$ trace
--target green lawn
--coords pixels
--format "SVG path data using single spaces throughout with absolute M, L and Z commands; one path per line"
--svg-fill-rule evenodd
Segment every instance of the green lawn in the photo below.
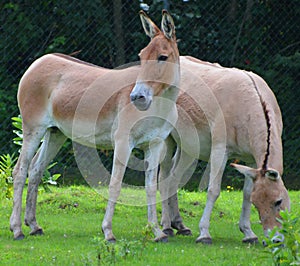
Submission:
M 105 212 L 106 200 L 98 192 L 86 187 L 70 187 L 66 188 L 52 188 L 52 193 L 40 193 L 38 200 L 37 217 L 39 224 L 43 227 L 45 234 L 41 236 L 28 236 L 30 229 L 24 226 L 25 239 L 21 241 L 14 241 L 13 236 L 9 229 L 9 219 L 12 207 L 12 200 L 1 201 L 0 220 L 0 265 L 107 265 L 111 264 L 122 265 L 272 265 L 272 259 L 261 244 L 252 246 L 241 242 L 243 236 L 240 232 L 238 226 L 242 196 L 240 191 L 223 191 L 214 208 L 211 221 L 211 234 L 213 238 L 213 245 L 209 246 L 194 243 L 198 233 L 198 223 L 205 205 L 206 193 L 180 191 L 179 196 L 180 209 L 186 225 L 192 229 L 193 235 L 188 237 L 178 236 L 169 239 L 169 243 L 154 243 L 149 237 L 149 233 L 146 226 L 147 220 L 146 206 L 139 202 L 141 206 L 133 206 L 121 204 L 117 205 L 113 223 L 114 233 L 118 240 L 116 245 L 107 245 L 103 239 L 101 224 Z M 251 218 L 253 229 L 261 240 L 263 233 L 256 211 L 253 207 Z M 300 199 L 299 192 L 290 192 L 292 203 L 292 211 L 300 217 Z M 123 202 L 126 197 L 139 197 L 144 199 L 145 191 L 141 190 L 123 189 Z M 158 205 L 159 215 L 162 207 Z

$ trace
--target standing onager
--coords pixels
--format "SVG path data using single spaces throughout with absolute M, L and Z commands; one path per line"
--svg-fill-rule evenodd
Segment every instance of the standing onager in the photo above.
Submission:
M 177 98 L 180 77 L 179 62 L 179 53 L 177 48 L 174 23 L 172 17 L 164 10 L 161 25 L 162 31 L 141 11 L 140 16 L 146 33 L 151 39 L 150 43 L 140 52 L 141 66 L 122 70 L 110 70 L 93 66 L 70 57 L 58 54 L 46 55 L 35 61 L 26 72 L 20 81 L 18 95 L 18 102 L 23 121 L 23 147 L 13 174 L 14 180 L 14 203 L 13 210 L 10 220 L 10 227 L 14 234 L 14 239 L 23 239 L 24 235 L 21 228 L 22 195 L 27 173 L 29 179 L 26 203 L 25 222 L 31 229 L 31 235 L 42 234 L 42 229 L 36 222 L 36 206 L 38 186 L 44 171 L 47 166 L 57 153 L 67 138 L 87 146 L 113 148 L 114 152 L 113 165 L 109 189 L 109 199 L 102 227 L 106 240 L 114 242 L 115 238 L 112 231 L 112 218 L 116 202 L 121 190 L 121 184 L 127 163 L 131 152 L 134 147 L 139 147 L 144 150 L 146 163 L 146 184 L 148 211 L 148 221 L 154 225 L 153 230 L 157 241 L 163 241 L 168 238 L 158 227 L 156 212 L 156 174 L 164 139 L 169 135 L 177 119 L 177 114 L 175 102 Z M 44 141 L 38 151 L 39 145 L 42 137 Z M 139 125 L 133 128 L 136 123 Z
M 184 176 L 185 170 L 189 168 L 195 159 L 208 161 L 209 181 L 206 206 L 199 224 L 200 236 L 195 241 L 210 244 L 212 240 L 209 232 L 210 218 L 214 204 L 220 193 L 221 182 L 224 169 L 228 159 L 237 158 L 255 166 L 255 168 L 234 164 L 230 164 L 245 175 L 244 192 L 242 211 L 239 224 L 240 229 L 245 235 L 243 242 L 257 242 L 257 237 L 250 228 L 250 208 L 252 202 L 258 210 L 261 222 L 266 236 L 271 228 L 279 224 L 276 219 L 279 215 L 279 211 L 290 207 L 289 196 L 281 178 L 283 167 L 281 134 L 282 130 L 282 122 L 281 113 L 274 95 L 271 90 L 262 78 L 252 73 L 233 68 L 226 68 L 190 57 L 181 58 L 181 88 L 188 88 L 178 96 L 177 107 L 179 116 L 176 127 L 181 132 L 182 138 L 174 131 L 167 141 L 168 147 L 167 157 L 161 165 L 160 177 L 161 191 L 163 202 L 163 210 L 162 225 L 165 233 L 172 234 L 171 226 L 176 229 L 184 227 L 179 213 L 176 190 L 180 181 Z M 194 129 L 198 132 L 198 139 L 190 136 Z M 177 144 L 177 150 L 172 163 L 171 159 L 173 150 Z

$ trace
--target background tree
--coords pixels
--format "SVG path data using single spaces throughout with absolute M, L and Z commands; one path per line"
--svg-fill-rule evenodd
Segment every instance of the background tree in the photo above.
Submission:
M 282 111 L 284 124 L 284 135 L 283 133 L 285 178 L 289 188 L 300 188 L 300 162 L 299 158 L 300 144 L 300 116 L 299 97 L 300 39 L 299 35 L 300 15 L 300 7 L 299 0 L 213 0 L 167 0 L 133 0 L 94 0 L 78 1 L 56 0 L 3 0 L 0 5 L 0 154 L 12 153 L 18 149 L 12 142 L 13 136 L 10 117 L 19 115 L 16 100 L 17 87 L 21 76 L 33 61 L 45 53 L 58 52 L 69 54 L 80 50 L 76 57 L 107 68 L 138 60 L 139 50 L 149 42 L 144 35 L 137 12 L 143 7 L 147 9 L 153 19 L 159 23 L 162 9 L 168 7 L 175 20 L 177 36 L 179 40 L 179 48 L 182 55 L 188 54 L 207 61 L 216 62 L 229 67 L 238 67 L 256 72 L 266 80 L 275 93 Z M 67 164 L 69 169 L 75 169 L 75 164 L 70 155 L 70 145 L 59 156 L 61 172 Z M 194 179 L 198 180 L 202 170 L 200 165 Z M 228 182 L 232 182 L 230 172 L 227 172 Z M 110 166 L 110 156 L 106 160 Z M 139 174 L 128 175 L 133 178 Z M 110 155 L 103 151 L 103 156 Z M 193 190 L 198 186 L 192 185 Z

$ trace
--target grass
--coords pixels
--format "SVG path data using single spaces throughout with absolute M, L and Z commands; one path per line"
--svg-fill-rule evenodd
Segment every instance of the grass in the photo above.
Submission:
M 45 236 L 28 236 L 29 228 L 23 227 L 26 238 L 21 241 L 13 241 L 13 237 L 9 229 L 9 219 L 12 207 L 12 200 L 1 201 L 0 218 L 0 265 L 154 265 L 272 265 L 271 255 L 267 253 L 262 245 L 248 245 L 241 242 L 243 235 L 239 232 L 238 225 L 242 196 L 240 191 L 223 191 L 214 208 L 211 220 L 211 234 L 213 238 L 213 245 L 209 246 L 194 243 L 199 232 L 198 225 L 205 203 L 206 193 L 179 191 L 179 197 L 180 209 L 186 225 L 192 229 L 193 235 L 188 237 L 178 236 L 169 239 L 169 243 L 154 243 L 149 237 L 149 231 L 146 227 L 147 221 L 147 206 L 133 206 L 122 204 L 117 205 L 113 222 L 114 233 L 118 240 L 117 244 L 111 246 L 104 241 L 101 231 L 101 223 L 105 212 L 106 200 L 101 195 L 91 188 L 81 187 L 52 188 L 52 193 L 41 193 L 38 198 L 37 217 L 39 224 L 44 228 Z M 251 217 L 252 227 L 261 240 L 263 233 L 256 211 L 253 207 Z M 292 211 L 300 215 L 299 191 L 290 193 L 292 204 Z M 128 197 L 134 195 L 138 198 L 144 198 L 144 190 L 123 189 L 123 202 Z M 159 204 L 158 209 L 160 216 L 161 208 Z

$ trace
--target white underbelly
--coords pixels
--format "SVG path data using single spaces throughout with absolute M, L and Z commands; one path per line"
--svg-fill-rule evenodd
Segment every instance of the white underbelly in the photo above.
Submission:
M 131 148 L 142 148 L 155 140 L 165 140 L 173 128 L 172 125 L 159 118 L 151 118 L 144 119 L 133 124 L 131 128 L 124 127 L 122 123 L 119 124 L 104 120 L 97 124 L 86 121 L 76 121 L 76 123 L 65 121 L 63 123 L 58 121 L 55 126 L 66 136 L 76 142 L 85 146 L 101 148 L 108 150 L 113 149 L 115 142 L 115 138 L 121 138 L 125 141 L 128 141 Z
M 76 142 L 85 146 L 94 147 L 105 149 L 109 150 L 113 148 L 113 144 L 112 123 L 107 122 L 103 121 L 99 124 L 92 123 L 85 121 L 76 121 L 76 123 L 70 122 L 65 122 L 63 123 L 57 123 L 56 125 L 61 132 L 66 136 Z

